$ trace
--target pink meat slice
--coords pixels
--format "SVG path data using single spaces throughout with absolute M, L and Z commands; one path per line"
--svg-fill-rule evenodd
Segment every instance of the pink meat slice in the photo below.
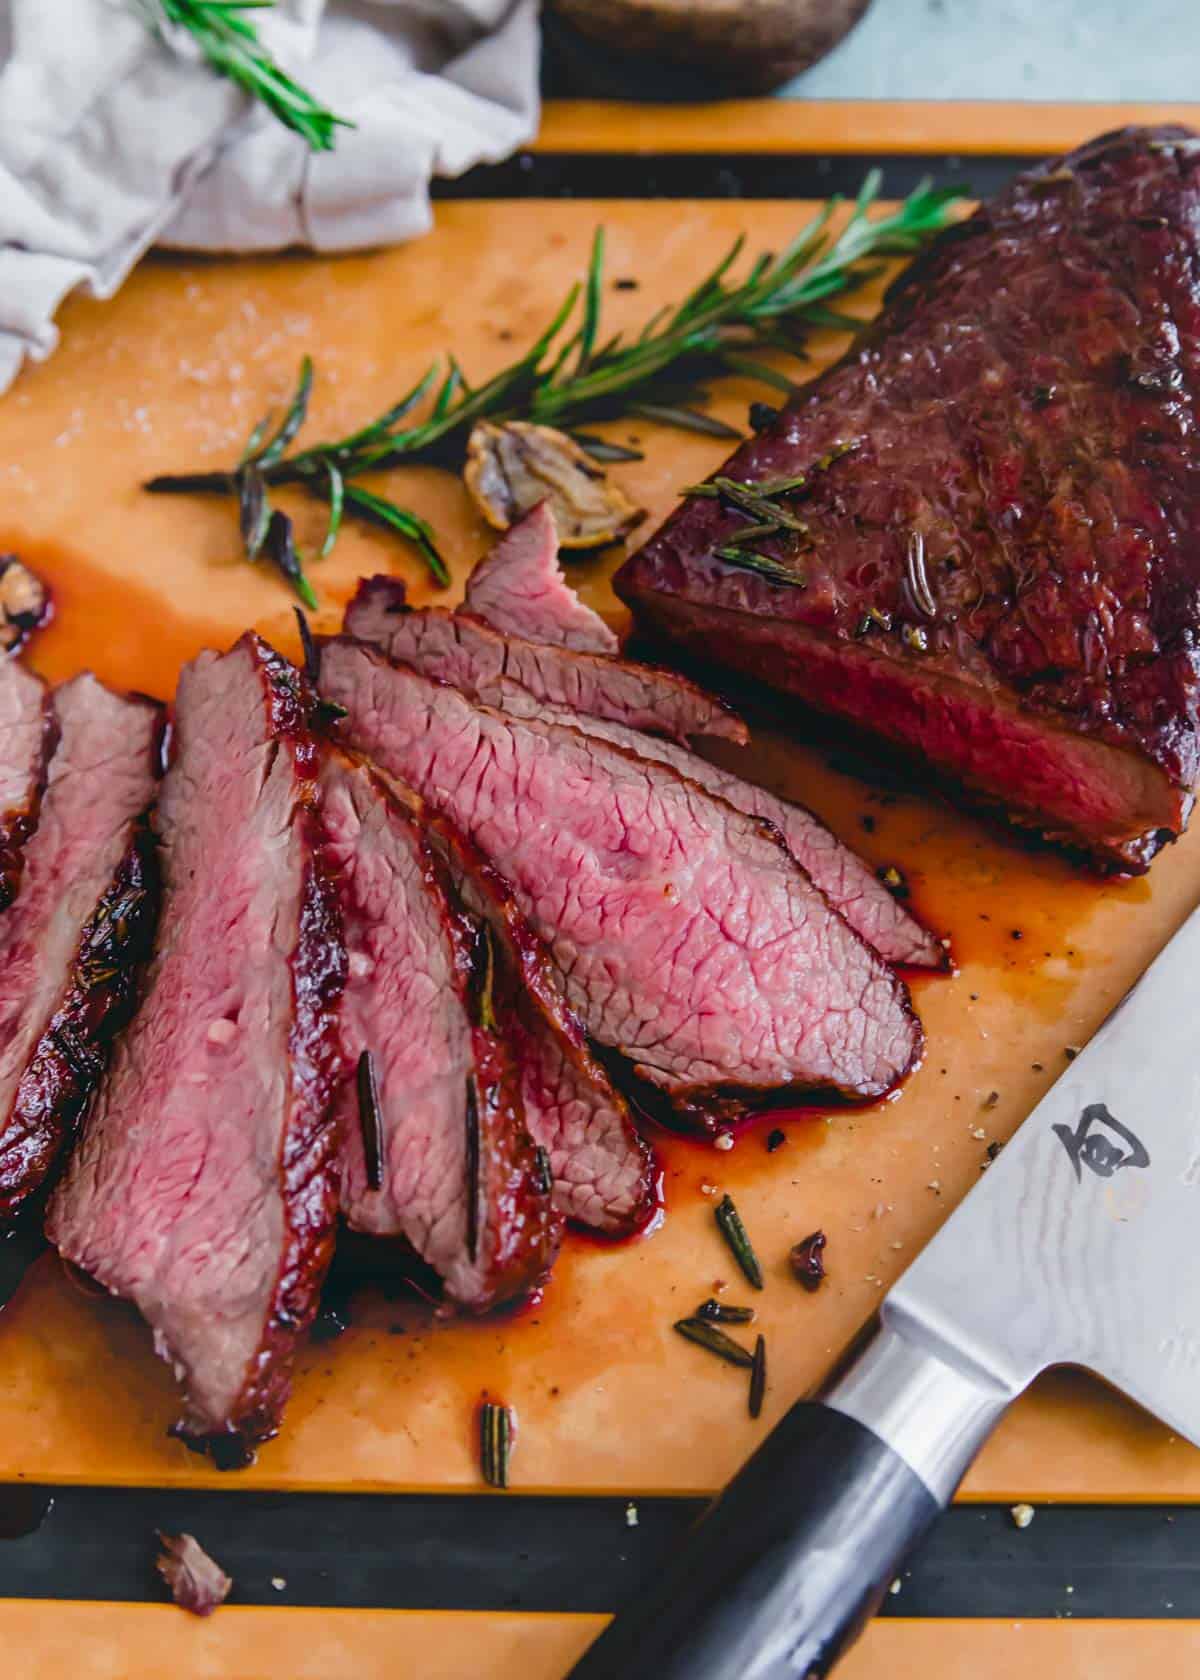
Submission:
M 336 1211 L 336 1135 L 329 1115 L 337 1063 L 335 1006 L 346 964 L 334 898 L 319 864 L 314 743 L 305 722 L 310 700 L 295 669 L 249 632 L 225 656 L 204 652 L 181 674 L 175 709 L 174 752 L 156 811 L 163 879 L 161 934 L 140 1010 L 124 1036 L 50 1208 L 46 1232 L 65 1257 L 138 1306 L 185 1389 L 186 1405 L 177 1432 L 226 1464 L 242 1462 L 253 1444 L 275 1433 L 287 1397 L 295 1348 L 312 1315 L 331 1252 Z
M 677 772 L 558 723 L 503 715 L 347 639 L 325 645 L 321 689 L 346 712 L 347 737 L 464 828 L 512 885 L 522 909 L 552 952 L 570 1003 L 592 1039 L 621 1055 L 686 1118 L 711 1124 L 801 1089 L 830 1088 L 861 1097 L 882 1094 L 914 1064 L 922 1039 L 903 984 L 827 904 L 769 825 L 738 811 Z
M 85 673 L 60 688 L 52 699 L 57 742 L 37 830 L 25 847 L 25 866 L 18 895 L 0 922 L 0 1219 L 11 1218 L 44 1181 L 102 1072 L 110 1043 L 132 1007 L 132 964 L 144 954 L 154 917 L 152 866 L 141 820 L 154 797 L 161 712 L 152 702 L 119 696 Z
M 375 1236 L 404 1238 L 441 1277 L 448 1297 L 471 1311 L 482 1311 L 533 1290 L 551 1266 L 561 1233 L 524 1119 L 516 1070 L 491 1017 L 481 1018 L 475 983 L 477 929 L 455 901 L 447 873 L 419 826 L 370 768 L 330 749 L 321 774 L 327 861 L 341 900 L 350 971 L 341 1007 L 341 1033 L 348 1076 L 341 1087 L 342 1211 L 352 1227 Z M 381 1183 L 371 1185 L 355 1074 L 364 1051 L 371 1056 L 378 1100 Z
M 437 608 L 408 609 L 402 582 L 388 577 L 364 578 L 344 617 L 347 634 L 380 647 L 390 658 L 416 665 L 443 681 L 483 695 L 505 678 L 517 681 L 540 698 L 681 741 L 704 735 L 722 736 L 743 744 L 749 738 L 744 723 L 720 701 L 684 678 L 659 668 L 554 646 L 503 633 L 469 614 Z
M 12 902 L 20 879 L 23 846 L 35 828 L 57 727 L 45 684 L 12 656 L 0 658 L 0 910 Z
M 530 927 L 507 881 L 455 825 L 420 801 L 423 826 L 447 861 L 463 900 L 491 931 L 499 960 L 508 967 L 518 1002 L 510 1035 L 520 1068 L 525 1115 L 531 1136 L 549 1155 L 555 1206 L 577 1225 L 611 1237 L 628 1236 L 647 1227 L 659 1208 L 658 1171 L 654 1155 L 633 1124 L 627 1105 L 590 1048 L 579 1021 L 566 1002 L 547 948 Z
M 600 616 L 585 605 L 567 582 L 558 562 L 558 536 L 549 503 L 543 501 L 514 524 L 476 565 L 467 582 L 463 606 L 466 612 L 481 618 L 501 632 L 514 634 L 530 640 L 603 656 L 614 656 L 618 651 L 618 638 Z

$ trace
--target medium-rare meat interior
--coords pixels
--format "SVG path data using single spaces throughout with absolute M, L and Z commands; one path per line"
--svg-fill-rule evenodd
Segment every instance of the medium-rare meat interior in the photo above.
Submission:
M 35 828 L 55 735 L 55 720 L 48 692 L 43 682 L 14 657 L 0 658 L 0 910 L 13 901 L 19 881 L 23 846 Z
M 549 502 L 541 502 L 509 529 L 473 569 L 466 586 L 462 610 L 484 620 L 502 632 L 601 656 L 615 656 L 618 651 L 617 637 L 601 617 L 585 605 L 567 583 L 558 561 L 558 534 Z
M 50 1206 L 46 1232 L 64 1256 L 141 1310 L 186 1393 L 178 1433 L 225 1464 L 242 1461 L 253 1444 L 274 1434 L 287 1396 L 295 1347 L 312 1315 L 331 1250 L 336 1210 L 336 1138 L 330 1112 L 336 1057 L 334 1009 L 346 962 L 333 894 L 321 870 L 315 814 L 316 758 L 299 674 L 260 639 L 249 632 L 225 655 L 202 653 L 181 675 L 175 708 L 173 759 L 162 784 L 156 817 L 163 881 L 161 928 L 141 1007 L 124 1036 Z
M 348 639 L 326 643 L 321 660 L 321 692 L 345 711 L 345 736 L 462 827 L 511 884 L 534 929 L 547 943 L 588 1036 L 621 1057 L 683 1117 L 713 1124 L 800 1089 L 831 1088 L 857 1097 L 884 1093 L 913 1065 L 922 1040 L 903 985 L 827 904 L 769 825 L 746 815 L 672 770 L 562 724 L 504 715 Z
M 576 1225 L 610 1237 L 628 1236 L 644 1229 L 659 1211 L 658 1169 L 652 1152 L 635 1128 L 626 1103 L 591 1050 L 578 1019 L 567 1005 L 550 954 L 524 918 L 510 885 L 454 824 L 406 789 L 407 800 L 416 802 L 425 831 L 449 867 L 461 899 L 491 932 L 495 959 L 506 967 L 517 1003 L 508 1030 L 519 1068 L 526 1123 L 533 1140 L 549 1157 L 555 1207 Z
M 344 616 L 346 633 L 382 648 L 391 659 L 412 663 L 442 681 L 484 696 L 505 679 L 514 680 L 540 698 L 683 742 L 694 736 L 716 735 L 743 743 L 749 738 L 744 724 L 721 701 L 680 676 L 658 668 L 559 647 L 500 632 L 480 619 L 439 608 L 407 609 L 404 585 L 397 579 L 377 576 L 362 581 Z
M 680 746 L 613 723 L 536 700 L 516 684 L 507 684 L 497 695 L 503 710 L 513 715 L 563 723 L 647 759 L 667 765 L 747 815 L 763 819 L 775 826 L 791 853 L 825 897 L 859 935 L 889 963 L 944 970 L 949 960 L 942 942 L 921 926 L 863 861 L 839 841 L 808 809 L 787 801 Z
M 57 739 L 37 829 L 25 848 L 25 866 L 17 896 L 0 919 L 0 1222 L 9 1220 L 44 1183 L 103 1071 L 112 1041 L 135 1006 L 138 964 L 148 955 L 157 908 L 155 857 L 144 819 L 155 793 L 162 713 L 151 701 L 119 697 L 86 673 L 65 684 L 53 697 L 53 736 Z M 46 733 L 36 718 L 29 732 Z
M 1191 395 L 1200 379 L 1200 301 L 1195 228 L 1200 209 L 1200 146 L 1184 129 L 1113 133 L 1022 175 L 964 224 L 943 234 L 891 289 L 884 312 L 841 361 L 804 389 L 768 430 L 748 442 L 618 571 L 614 587 L 643 623 L 711 663 L 732 667 L 912 750 L 922 762 L 1002 807 L 1012 819 L 1089 850 L 1101 864 L 1139 871 L 1186 822 L 1200 765 L 1200 542 L 1200 458 Z M 779 509 L 777 524 L 745 511 L 747 491 Z
M 418 821 L 368 767 L 330 749 L 321 767 L 327 863 L 341 902 L 348 957 L 348 978 L 340 1012 L 345 1067 L 354 1071 L 341 1087 L 342 1211 L 352 1228 L 380 1237 L 403 1238 L 441 1278 L 449 1299 L 479 1312 L 532 1291 L 552 1263 L 561 1231 L 543 1166 L 526 1129 L 519 1074 L 510 1042 L 515 1004 L 512 978 L 501 969 L 486 926 L 470 916 Z

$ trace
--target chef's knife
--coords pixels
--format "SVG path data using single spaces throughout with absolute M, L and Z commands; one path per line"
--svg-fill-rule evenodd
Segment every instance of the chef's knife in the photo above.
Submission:
M 1005 1408 L 1046 1367 L 1068 1364 L 1094 1371 L 1163 1420 L 1172 1430 L 1200 1444 L 1200 916 L 1197 910 L 1038 1106 L 968 1197 L 885 1298 L 871 1337 L 816 1402 L 800 1402 L 788 1413 L 643 1594 L 619 1615 L 572 1671 L 573 1680 L 807 1680 L 826 1675 L 877 1606 L 905 1557 L 946 1503 Z

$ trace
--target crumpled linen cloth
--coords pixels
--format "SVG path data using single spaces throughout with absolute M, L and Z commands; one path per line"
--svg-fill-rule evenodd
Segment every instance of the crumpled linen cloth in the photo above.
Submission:
M 186 33 L 166 45 L 147 26 L 135 0 L 0 0 L 0 391 L 8 386 L 26 355 L 43 360 L 58 342 L 53 317 L 64 297 L 81 285 L 100 298 L 112 296 L 141 255 L 155 242 L 208 251 L 260 251 L 299 245 L 332 250 L 400 242 L 430 226 L 429 180 L 503 158 L 532 136 L 538 117 L 537 0 L 291 0 L 248 14 L 277 61 L 354 129 L 339 129 L 333 153 L 311 154 L 304 141 L 199 60 Z

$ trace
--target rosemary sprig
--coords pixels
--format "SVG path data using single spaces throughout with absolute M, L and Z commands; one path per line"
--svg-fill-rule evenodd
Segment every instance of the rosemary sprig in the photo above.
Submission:
M 480 1455 L 482 1476 L 487 1485 L 499 1489 L 507 1489 L 509 1485 L 509 1469 L 513 1437 L 512 1414 L 506 1406 L 486 1401 L 480 1408 Z
M 354 127 L 352 122 L 335 115 L 277 64 L 263 44 L 253 23 L 243 14 L 272 8 L 275 0 L 134 0 L 137 9 L 156 33 L 170 47 L 172 30 L 185 31 L 196 43 L 205 60 L 218 73 L 227 77 L 269 110 L 285 126 L 300 135 L 314 152 L 333 150 L 337 127 Z
M 240 464 L 231 471 L 161 475 L 144 486 L 152 492 L 237 494 L 243 500 L 246 469 L 255 466 L 265 486 L 294 483 L 330 505 L 330 520 L 321 554 L 330 551 L 345 513 L 388 527 L 417 547 L 437 583 L 449 582 L 432 530 L 417 514 L 354 482 L 366 474 L 417 462 L 460 469 L 471 429 L 478 420 L 527 420 L 568 431 L 601 459 L 614 459 L 619 447 L 590 437 L 588 425 L 633 414 L 727 440 L 741 434 L 705 411 L 711 380 L 730 374 L 748 376 L 790 393 L 795 388 L 789 375 L 759 358 L 770 351 L 803 361 L 806 334 L 816 326 L 856 329 L 862 322 L 830 312 L 828 300 L 852 294 L 880 272 L 880 259 L 916 251 L 947 224 L 960 193 L 923 183 L 889 214 L 871 217 L 881 178 L 872 171 L 839 232 L 830 226 L 841 201 L 834 197 L 777 253 L 762 253 L 740 279 L 730 278 L 745 246 L 741 236 L 679 305 L 661 308 L 637 334 L 603 337 L 604 229 L 597 229 L 585 278 L 571 287 L 547 327 L 523 355 L 481 385 L 470 384 L 453 355 L 428 370 L 407 393 L 376 419 L 341 438 L 287 452 L 300 422 L 265 445 L 266 428 L 257 429 Z M 304 417 L 312 371 L 307 359 L 288 415 Z M 743 495 L 762 498 L 762 486 L 738 486 Z M 433 399 L 420 420 L 410 417 L 428 395 Z
M 710 1321 L 699 1317 L 677 1320 L 673 1326 L 677 1333 L 692 1342 L 705 1348 L 730 1364 L 749 1369 L 753 1362 L 753 1357 L 749 1351 L 726 1334 Z
M 714 1210 L 716 1221 L 721 1233 L 748 1282 L 755 1288 L 761 1290 L 764 1286 L 762 1270 L 740 1216 L 730 1196 L 726 1194 Z

